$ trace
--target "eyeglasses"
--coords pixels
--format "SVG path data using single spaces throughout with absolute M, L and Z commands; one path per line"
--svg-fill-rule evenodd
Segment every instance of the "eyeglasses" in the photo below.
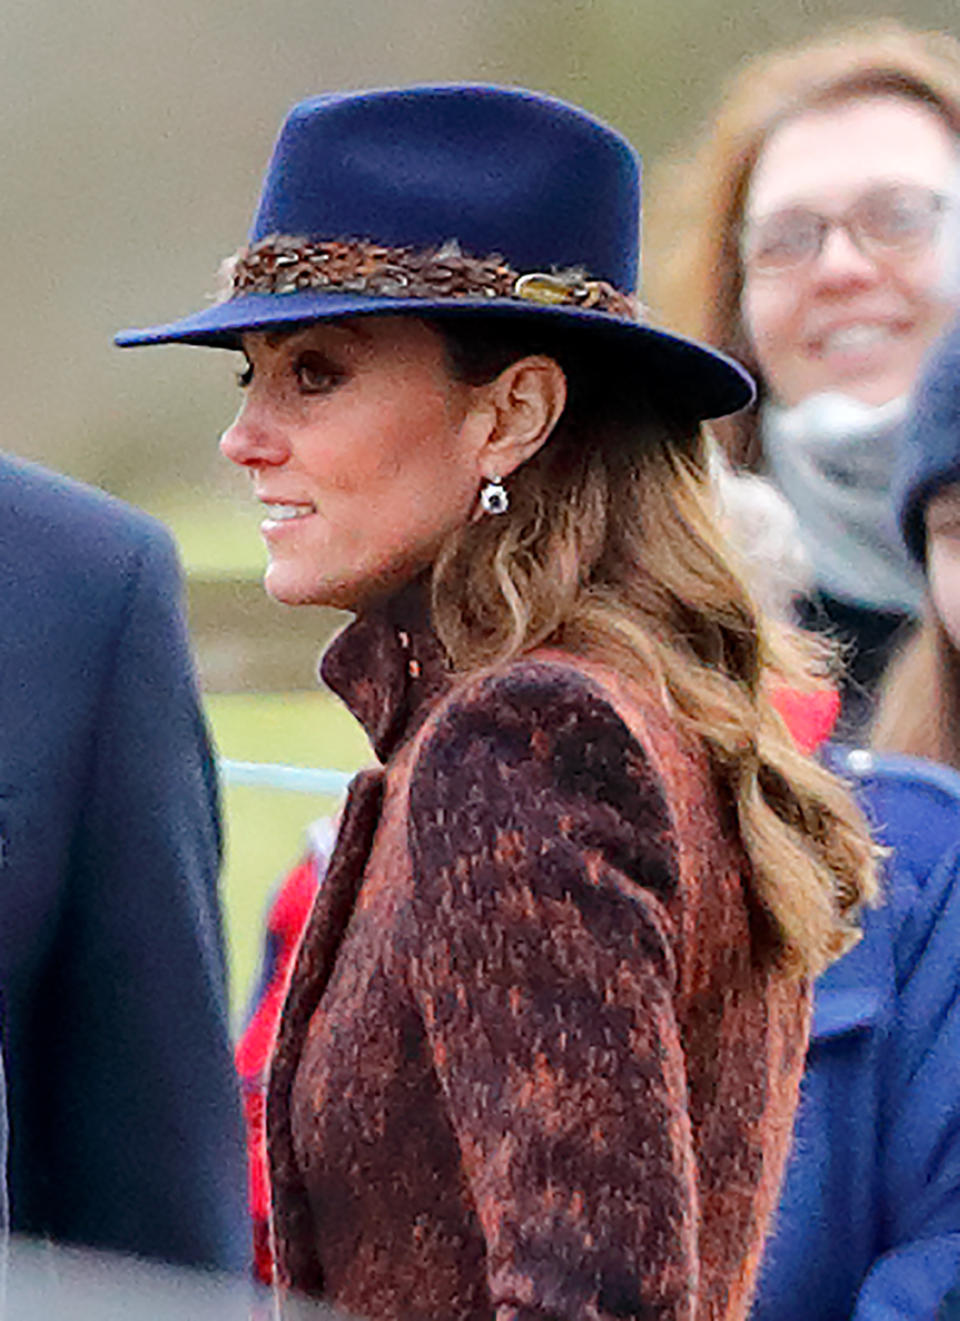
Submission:
M 879 260 L 920 251 L 936 237 L 943 216 L 951 204 L 951 198 L 921 186 L 904 184 L 877 186 L 865 192 L 840 216 L 828 216 L 803 207 L 786 208 L 745 226 L 741 244 L 741 258 L 745 269 L 753 275 L 770 276 L 792 273 L 813 262 L 820 254 L 827 236 L 836 229 L 843 229 L 862 253 Z

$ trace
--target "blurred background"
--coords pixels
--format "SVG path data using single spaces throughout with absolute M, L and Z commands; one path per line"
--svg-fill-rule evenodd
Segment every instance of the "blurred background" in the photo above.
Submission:
M 352 770 L 370 756 L 364 737 L 346 713 L 314 687 L 315 656 L 338 620 L 325 611 L 283 609 L 264 600 L 259 582 L 263 559 L 257 528 L 260 517 L 241 478 L 217 457 L 216 439 L 235 408 L 235 363 L 229 354 L 175 347 L 119 352 L 110 345 L 115 329 L 165 320 L 199 307 L 215 287 L 218 264 L 242 243 L 274 136 L 287 106 L 303 96 L 334 88 L 468 79 L 529 85 L 577 102 L 620 128 L 650 163 L 695 132 L 731 70 L 744 58 L 837 24 L 886 15 L 916 26 L 960 31 L 956 0 L 877 4 L 821 0 L 759 6 L 740 0 L 678 0 L 673 6 L 632 0 L 170 0 L 102 0 L 96 5 L 68 5 L 59 0 L 1 0 L 0 97 L 4 165 L 0 190 L 0 345 L 2 349 L 2 442 L 5 448 L 106 488 L 162 517 L 176 533 L 189 573 L 191 619 L 211 723 L 222 756 Z M 235 1007 L 243 1004 L 253 972 L 265 901 L 280 872 L 297 856 L 305 823 L 336 806 L 330 798 L 245 787 L 227 789 L 228 861 L 225 882 Z

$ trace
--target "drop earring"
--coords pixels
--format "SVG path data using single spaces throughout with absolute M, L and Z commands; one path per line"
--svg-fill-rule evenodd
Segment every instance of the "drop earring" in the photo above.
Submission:
M 502 483 L 500 477 L 495 475 L 486 481 L 480 491 L 480 504 L 485 513 L 496 516 L 505 513 L 509 506 L 509 495 Z

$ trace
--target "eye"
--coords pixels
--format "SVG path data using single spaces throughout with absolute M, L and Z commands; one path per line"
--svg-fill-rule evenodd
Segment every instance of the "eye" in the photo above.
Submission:
M 329 392 L 338 384 L 342 377 L 342 372 L 321 353 L 307 350 L 298 355 L 293 367 L 300 389 L 307 394 L 320 394 Z
M 241 389 L 245 389 L 251 384 L 253 377 L 253 366 L 249 359 L 245 359 L 244 365 L 236 370 L 235 374 L 237 384 Z
M 790 208 L 775 213 L 747 227 L 742 246 L 744 264 L 762 272 L 776 272 L 800 265 L 814 256 L 822 239 L 822 222 L 819 216 L 802 208 Z
M 893 248 L 925 243 L 932 240 L 937 230 L 946 201 L 943 196 L 923 187 L 902 185 L 877 188 L 863 196 L 854 210 L 856 220 L 865 235 L 876 243 Z

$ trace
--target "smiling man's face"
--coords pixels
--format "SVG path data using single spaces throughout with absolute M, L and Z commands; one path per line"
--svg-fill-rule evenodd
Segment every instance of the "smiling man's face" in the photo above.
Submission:
M 944 226 L 938 218 L 927 241 L 884 247 L 859 244 L 849 230 L 838 224 L 827 228 L 819 251 L 807 260 L 780 270 L 752 269 L 749 254 L 750 236 L 788 225 L 797 214 L 813 213 L 831 221 L 857 214 L 857 203 L 900 188 L 903 197 L 944 196 L 956 188 L 959 158 L 957 141 L 935 111 L 901 96 L 874 96 L 798 115 L 774 131 L 761 154 L 752 177 L 744 224 L 746 244 L 742 315 L 772 399 L 789 407 L 816 393 L 840 392 L 870 404 L 882 404 L 909 391 L 926 351 L 957 309 L 955 299 L 946 292 Z

